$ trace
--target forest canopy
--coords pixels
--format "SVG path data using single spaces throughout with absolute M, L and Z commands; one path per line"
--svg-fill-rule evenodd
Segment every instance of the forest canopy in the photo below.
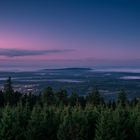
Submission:
M 40 94 L 25 93 L 21 93 L 14 91 L 12 83 L 10 76 L 6 81 L 4 85 L 4 89 L 0 93 L 0 140 L 140 140 L 140 99 L 136 98 L 130 101 L 127 100 L 126 92 L 122 89 L 118 94 L 116 101 L 111 101 L 105 102 L 98 89 L 94 88 L 90 93 L 85 96 L 81 96 L 74 92 L 68 95 L 66 89 L 61 89 L 58 91 L 54 91 L 52 87 L 48 87 Z

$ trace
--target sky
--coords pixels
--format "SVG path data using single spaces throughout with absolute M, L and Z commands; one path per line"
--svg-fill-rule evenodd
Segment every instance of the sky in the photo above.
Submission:
M 140 54 L 139 56 L 140 48 L 140 0 L 1 0 L 0 3 L 0 67 L 29 66 L 37 67 L 40 65 L 47 68 L 56 67 L 88 66 L 88 67 L 96 65 L 126 65 L 133 64 L 138 65 L 140 61 Z

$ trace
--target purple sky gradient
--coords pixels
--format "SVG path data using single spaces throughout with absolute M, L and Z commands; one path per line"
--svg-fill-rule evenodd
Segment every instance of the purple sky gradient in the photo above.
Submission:
M 91 2 L 89 1 L 68 0 L 67 2 L 61 1 L 58 2 L 54 0 L 46 2 L 42 1 L 33 0 L 27 1 L 23 1 L 19 2 L 16 0 L 12 3 L 9 1 L 5 2 L 1 2 L 0 11 L 0 65 L 7 65 L 11 63 L 15 63 L 17 65 L 24 63 L 24 65 L 29 65 L 33 64 L 37 61 L 39 64 L 42 60 L 42 66 L 49 65 L 71 66 L 73 65 L 80 66 L 105 65 L 118 65 L 123 63 L 124 65 L 129 63 L 137 65 L 140 59 L 140 54 L 139 56 L 140 48 L 140 4 L 138 1 L 124 0 L 122 1 L 118 0 L 118 2 L 109 0 L 105 3 L 103 0 Z M 11 51 L 16 50 L 17 52 L 24 53 L 30 50 L 30 55 L 13 55 L 10 57 L 1 51 L 4 49 L 7 51 Z M 45 53 L 40 53 L 40 51 L 52 51 Z M 39 53 L 31 52 L 33 51 L 38 51 Z

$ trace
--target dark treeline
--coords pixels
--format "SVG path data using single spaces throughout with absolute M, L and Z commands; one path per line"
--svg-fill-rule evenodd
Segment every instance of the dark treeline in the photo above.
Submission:
M 21 93 L 13 91 L 12 84 L 10 76 L 5 83 L 4 88 L 0 93 L 0 140 L 140 140 L 140 99 L 136 98 L 128 102 L 125 91 L 121 90 L 118 94 L 116 101 L 105 102 L 101 96 L 99 92 L 96 88 L 91 91 L 88 95 L 84 96 L 80 96 L 76 93 L 72 93 L 71 95 L 68 95 L 66 90 L 61 89 L 55 93 L 51 87 L 46 88 L 41 94 L 34 95 L 30 93 L 26 94 Z

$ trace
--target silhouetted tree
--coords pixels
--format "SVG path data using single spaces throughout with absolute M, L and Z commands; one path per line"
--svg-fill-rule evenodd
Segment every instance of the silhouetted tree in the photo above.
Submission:
M 126 92 L 123 90 L 122 90 L 118 93 L 117 102 L 117 103 L 123 105 L 124 106 L 125 105 L 127 101 Z
M 6 105 L 7 103 L 11 105 L 15 104 L 14 103 L 13 99 L 14 101 L 13 95 L 14 91 L 12 85 L 11 77 L 9 77 L 6 81 L 4 85 L 4 97 Z
M 96 106 L 97 105 L 101 104 L 103 101 L 103 100 L 97 88 L 95 88 L 95 90 L 94 88 L 90 94 L 89 92 L 89 95 L 87 97 L 87 102 Z
M 0 92 L 0 107 L 3 107 L 4 105 L 4 94 L 1 90 Z
M 47 103 L 45 104 L 50 105 L 54 104 L 55 100 L 55 98 L 53 90 L 51 87 L 49 87 L 45 89 L 42 95 L 42 99 L 43 103 Z
M 59 104 L 66 105 L 68 104 L 68 98 L 67 91 L 63 89 L 60 89 L 55 95 L 57 104 L 61 105 Z
M 72 93 L 69 98 L 69 102 L 71 106 L 76 106 L 74 105 L 80 104 L 79 101 L 79 95 L 76 93 Z
M 5 83 L 4 86 L 4 92 L 7 93 L 13 93 L 13 89 L 12 84 L 11 77 L 8 77 L 8 78 Z

